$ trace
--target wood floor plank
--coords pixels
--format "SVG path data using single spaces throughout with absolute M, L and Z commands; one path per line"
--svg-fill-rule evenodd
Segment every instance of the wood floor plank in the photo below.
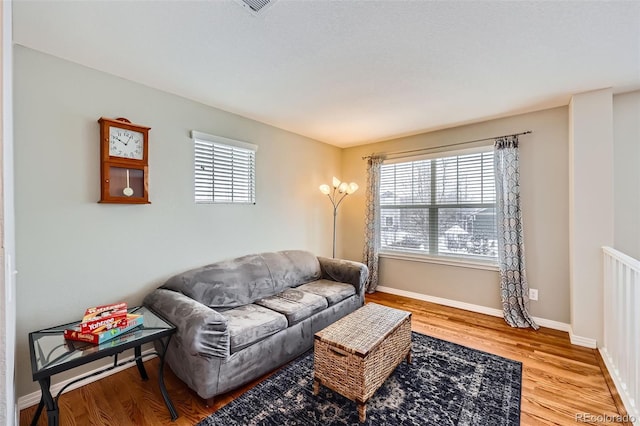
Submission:
M 521 425 L 527 425 L 614 424 L 610 422 L 578 422 L 575 417 L 580 413 L 589 413 L 595 417 L 626 415 L 597 351 L 570 344 L 568 333 L 543 327 L 538 330 L 512 328 L 499 318 L 385 293 L 367 294 L 367 301 L 412 311 L 412 330 L 431 336 L 522 362 L 523 374 L 521 406 Z M 179 426 L 194 425 L 265 378 L 258 379 L 241 388 L 217 397 L 212 408 L 208 406 L 166 367 L 165 372 L 165 383 L 180 417 L 175 423 L 171 421 L 158 387 L 157 376 L 159 360 L 155 358 L 144 363 L 150 379 L 142 382 L 136 368 L 131 368 L 62 395 L 60 399 L 61 425 L 172 425 Z M 35 411 L 35 405 L 20 412 L 20 425 L 28 425 Z M 46 411 L 37 424 L 46 426 Z

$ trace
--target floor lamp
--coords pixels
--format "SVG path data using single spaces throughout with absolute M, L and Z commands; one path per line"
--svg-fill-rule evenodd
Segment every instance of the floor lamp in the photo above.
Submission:
M 347 195 L 354 193 L 358 189 L 358 185 L 354 182 L 348 183 L 342 182 L 334 176 L 332 182 L 333 190 L 329 185 L 325 184 L 321 185 L 319 188 L 322 193 L 328 196 L 333 206 L 333 251 L 332 257 L 335 258 L 336 246 L 336 219 L 338 207 Z

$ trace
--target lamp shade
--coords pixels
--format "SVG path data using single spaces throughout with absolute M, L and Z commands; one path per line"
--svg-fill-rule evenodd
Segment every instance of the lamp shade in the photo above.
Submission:
M 330 189 L 329 185 L 325 184 L 324 184 L 320 186 L 319 189 L 323 194 L 328 195 L 329 195 L 330 191 Z
M 349 184 L 345 182 L 341 182 L 338 188 L 339 193 L 343 193 L 347 192 L 348 188 L 349 188 Z
M 340 186 L 341 182 L 339 179 L 334 176 L 332 180 L 332 184 L 334 188 L 338 188 Z
M 357 190 L 359 187 L 355 182 L 351 182 L 349 185 L 349 186 L 346 191 L 348 195 L 349 194 L 352 194 L 357 191 Z

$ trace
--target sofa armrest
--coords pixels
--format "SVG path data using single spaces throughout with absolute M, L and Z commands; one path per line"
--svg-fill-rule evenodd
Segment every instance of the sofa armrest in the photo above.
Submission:
M 150 307 L 159 313 L 176 326 L 177 331 L 174 337 L 178 339 L 180 344 L 192 355 L 211 356 L 226 359 L 230 353 L 230 341 L 227 326 L 227 319 L 218 312 L 182 294 L 171 290 L 157 289 L 143 299 L 143 304 Z
M 339 282 L 352 284 L 356 289 L 357 294 L 362 297 L 364 293 L 365 284 L 368 277 L 368 267 L 362 263 L 341 259 L 318 257 L 321 269 L 323 279 L 327 279 Z

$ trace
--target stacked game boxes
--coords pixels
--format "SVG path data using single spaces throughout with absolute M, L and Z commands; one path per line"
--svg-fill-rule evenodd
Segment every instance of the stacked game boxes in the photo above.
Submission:
M 81 323 L 72 328 L 68 329 L 64 331 L 64 337 L 67 339 L 87 342 L 96 344 L 100 344 L 134 328 L 143 324 L 143 315 L 127 314 L 127 304 L 123 302 L 113 304 L 91 307 L 86 310 Z

